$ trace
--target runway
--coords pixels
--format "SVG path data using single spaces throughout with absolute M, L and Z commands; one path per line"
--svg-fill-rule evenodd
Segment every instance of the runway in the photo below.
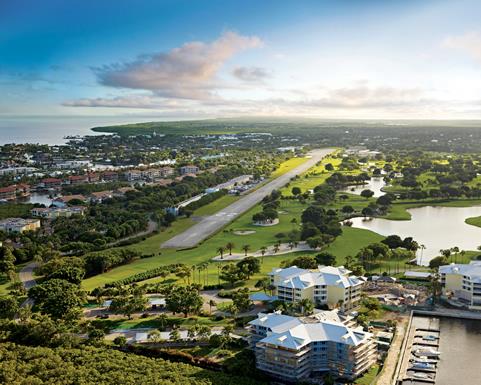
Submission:
M 307 161 L 243 197 L 215 214 L 204 218 L 199 222 L 183 232 L 175 236 L 162 244 L 161 248 L 185 248 L 194 247 L 207 238 L 218 231 L 261 201 L 266 196 L 274 190 L 279 189 L 286 185 L 293 177 L 306 171 L 335 150 L 331 148 L 311 151 L 308 155 L 311 156 Z

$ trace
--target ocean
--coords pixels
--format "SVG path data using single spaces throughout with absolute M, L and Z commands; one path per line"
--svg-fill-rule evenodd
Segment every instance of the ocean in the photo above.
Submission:
M 156 119 L 143 119 L 139 117 L 94 117 L 90 116 L 84 117 L 75 116 L 41 117 L 0 117 L 0 145 L 11 143 L 34 143 L 54 145 L 62 144 L 66 143 L 65 136 L 86 135 L 99 135 L 91 130 L 92 127 L 109 125 L 133 123 L 151 121 Z

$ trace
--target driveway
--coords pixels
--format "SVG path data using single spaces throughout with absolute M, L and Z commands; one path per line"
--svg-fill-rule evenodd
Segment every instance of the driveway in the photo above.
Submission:
M 307 161 L 243 197 L 217 213 L 210 216 L 206 217 L 196 224 L 162 244 L 162 248 L 187 248 L 195 246 L 215 233 L 261 201 L 264 197 L 268 195 L 274 190 L 279 189 L 286 185 L 292 178 L 306 171 L 335 150 L 330 148 L 311 151 L 308 155 L 311 156 Z

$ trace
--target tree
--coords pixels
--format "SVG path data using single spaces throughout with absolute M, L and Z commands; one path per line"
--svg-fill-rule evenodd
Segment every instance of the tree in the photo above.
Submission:
M 166 296 L 166 307 L 174 313 L 183 313 L 186 318 L 189 313 L 198 314 L 202 308 L 203 302 L 202 298 L 198 292 L 197 287 L 191 286 L 173 286 L 169 292 Z
M 228 282 L 233 286 L 237 282 L 241 280 L 245 279 L 245 276 L 235 264 L 230 263 L 225 265 L 224 265 L 221 270 L 219 276 L 221 280 Z
M 11 296 L 0 296 L 0 319 L 13 319 L 18 311 L 19 309 L 18 301 L 13 297 Z
M 299 300 L 300 311 L 302 315 L 307 315 L 312 314 L 314 308 L 314 304 L 313 303 L 310 299 L 306 298 L 305 298 L 300 301 Z
M 363 208 L 361 212 L 364 217 L 369 217 L 374 215 L 374 213 L 373 209 L 369 207 L 364 207 L 366 208 Z
M 318 254 L 317 254 L 315 258 L 317 263 L 318 264 L 326 266 L 332 266 L 336 265 L 336 257 L 332 254 L 327 252 L 323 252 Z
M 85 293 L 76 285 L 61 279 L 52 279 L 30 288 L 29 295 L 35 302 L 42 313 L 50 315 L 54 319 L 60 319 L 66 317 L 67 314 L 71 314 L 71 310 L 79 309 L 85 301 Z
M 220 254 L 221 258 L 222 260 L 223 258 L 224 252 L 226 251 L 225 247 L 221 246 L 217 248 L 217 252 Z
M 181 340 L 181 336 L 179 330 L 177 329 L 172 329 L 170 333 L 169 332 L 169 337 L 171 341 L 176 342 L 180 341 Z
M 292 195 L 297 196 L 301 194 L 302 192 L 300 188 L 296 186 L 294 187 L 293 187 L 291 191 L 292 193 Z
M 253 274 L 261 272 L 260 271 L 260 262 L 258 258 L 252 257 L 247 257 L 236 263 L 239 270 L 243 273 L 244 273 L 248 280 Z
M 3 273 L 10 277 L 10 273 L 15 271 L 15 264 L 16 260 L 15 256 L 14 256 L 11 248 L 6 246 L 2 246 L 1 248 L 0 246 L 0 273 Z
M 430 268 L 433 269 L 439 268 L 441 266 L 449 264 L 449 261 L 447 257 L 443 255 L 444 256 L 439 256 L 434 258 L 430 260 L 429 265 Z
M 235 246 L 236 245 L 232 242 L 228 242 L 225 247 L 229 250 L 229 255 L 232 255 L 232 250 Z
M 122 348 L 122 347 L 126 346 L 127 342 L 127 340 L 125 336 L 121 335 L 122 336 L 117 336 L 113 341 L 114 344 Z
M 85 271 L 83 268 L 72 266 L 65 265 L 47 276 L 47 279 L 62 279 L 74 284 L 79 285 L 82 281 L 85 275 Z
M 154 343 L 158 343 L 162 340 L 160 331 L 158 329 L 154 329 L 148 332 L 148 340 L 153 342 Z
M 350 205 L 346 205 L 341 208 L 341 211 L 346 214 L 350 214 L 354 212 L 355 211 L 353 207 Z
M 395 249 L 403 246 L 403 241 L 400 236 L 396 235 L 390 235 L 385 238 L 385 239 L 381 241 L 382 243 L 387 245 L 390 249 Z
M 189 266 L 185 265 L 181 265 L 176 269 L 175 274 L 178 277 L 184 280 L 184 282 L 187 277 L 187 283 L 190 284 L 190 280 L 191 270 Z
M 317 268 L 317 263 L 315 259 L 311 256 L 299 256 L 290 261 L 286 267 L 291 266 L 296 266 L 300 268 L 307 269 L 313 269 Z
M 140 293 L 136 293 L 130 296 L 125 293 L 121 294 L 113 299 L 111 305 L 109 306 L 109 310 L 115 313 L 125 314 L 130 320 L 133 313 L 144 311 L 148 301 L 146 297 Z
M 256 282 L 255 287 L 264 291 L 264 293 L 267 293 L 267 291 L 270 285 L 270 279 L 268 278 L 263 278 Z
M 197 336 L 202 340 L 206 340 L 210 337 L 211 333 L 211 330 L 209 326 L 207 325 L 200 325 L 197 332 Z
M 241 311 L 245 311 L 249 310 L 252 304 L 252 302 L 250 299 L 249 295 L 250 293 L 248 288 L 242 288 L 233 293 L 232 298 L 233 303 L 236 308 Z
M 245 252 L 245 256 L 247 256 L 247 254 L 250 249 L 250 245 L 247 244 L 242 246 L 242 250 Z
M 367 189 L 361 191 L 360 196 L 362 196 L 362 197 L 367 199 L 371 198 L 374 194 L 375 193 L 371 190 Z
M 157 320 L 159 325 L 159 329 L 163 331 L 165 330 L 168 323 L 168 318 L 166 314 L 160 314 L 157 318 Z

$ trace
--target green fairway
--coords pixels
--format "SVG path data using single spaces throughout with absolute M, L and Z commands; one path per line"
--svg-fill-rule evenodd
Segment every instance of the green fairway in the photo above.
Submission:
M 481 216 L 477 216 L 479 217 L 471 217 L 466 219 L 465 221 L 467 224 L 479 227 L 481 227 Z

